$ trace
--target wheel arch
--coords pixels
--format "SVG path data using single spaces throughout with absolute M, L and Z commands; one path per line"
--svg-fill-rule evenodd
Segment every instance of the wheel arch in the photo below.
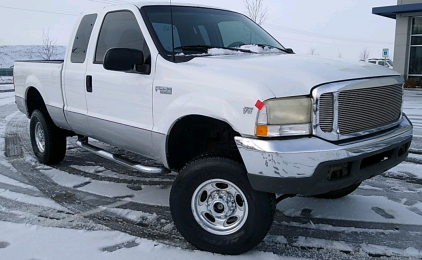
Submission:
M 46 111 L 47 113 L 47 108 L 44 99 L 41 94 L 35 87 L 31 86 L 29 86 L 26 91 L 25 96 L 26 105 L 28 116 L 30 118 L 35 109 L 42 110 Z
M 240 135 L 228 122 L 208 116 L 196 114 L 191 114 L 178 119 L 172 125 L 168 132 L 166 140 L 166 159 L 168 167 L 176 171 L 181 170 L 188 162 L 197 157 L 202 155 L 215 153 L 221 156 L 227 156 L 231 158 L 241 159 L 240 154 L 235 144 L 234 137 Z

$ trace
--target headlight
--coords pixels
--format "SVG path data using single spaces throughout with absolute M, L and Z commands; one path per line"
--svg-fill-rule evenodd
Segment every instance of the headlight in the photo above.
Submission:
M 256 134 L 257 136 L 270 137 L 296 135 L 307 135 L 311 133 L 311 116 L 312 102 L 310 97 L 292 97 L 290 98 L 272 99 L 264 102 L 265 106 L 259 111 L 257 121 Z

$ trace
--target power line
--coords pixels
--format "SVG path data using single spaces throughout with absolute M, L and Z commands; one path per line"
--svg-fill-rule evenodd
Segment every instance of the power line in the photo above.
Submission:
M 31 9 L 21 8 L 6 6 L 0 6 L 0 8 L 9 9 L 18 10 L 27 11 L 43 13 L 46 13 L 60 15 L 75 16 L 79 16 L 77 15 L 65 13 L 55 12 L 50 11 L 46 11 Z
M 306 40 L 290 38 L 282 36 L 278 36 L 278 34 L 276 38 L 283 39 L 291 40 L 295 41 L 304 42 L 308 42 L 318 44 L 333 45 L 338 47 L 345 46 L 361 47 L 363 45 L 349 44 L 342 44 L 334 43 L 324 42 L 316 41 Z M 378 48 L 376 47 L 367 47 L 373 49 Z M 381 45 L 381 44 L 378 46 L 385 46 L 385 44 Z
M 324 38 L 335 40 L 346 41 L 350 41 L 366 43 L 377 44 L 394 44 L 392 43 L 381 42 L 375 41 L 369 41 L 362 39 L 353 38 L 338 36 L 329 35 L 312 32 L 308 31 L 295 29 L 276 25 L 270 24 L 266 24 L 266 28 L 268 25 L 268 28 L 272 29 L 286 32 L 296 34 L 313 37 Z

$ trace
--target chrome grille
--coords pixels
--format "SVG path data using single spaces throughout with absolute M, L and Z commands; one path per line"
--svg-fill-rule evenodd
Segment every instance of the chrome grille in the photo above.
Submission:
M 333 128 L 334 108 L 333 95 L 332 93 L 325 93 L 320 96 L 319 105 L 320 109 L 319 116 L 319 122 L 321 130 L 325 132 L 330 132 L 334 129 Z
M 338 97 L 338 128 L 340 134 L 347 134 L 359 132 L 384 126 L 398 121 L 401 115 L 402 97 L 402 87 L 399 85 L 394 85 L 390 86 L 366 88 L 341 91 Z

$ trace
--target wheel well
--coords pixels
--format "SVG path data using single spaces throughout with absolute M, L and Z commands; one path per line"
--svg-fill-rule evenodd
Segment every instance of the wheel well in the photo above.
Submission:
M 26 102 L 29 118 L 32 114 L 35 109 L 47 111 L 47 109 L 44 101 L 41 95 L 36 88 L 32 87 L 30 87 L 27 92 L 26 98 Z
M 193 115 L 180 119 L 172 128 L 167 141 L 167 161 L 170 168 L 171 169 L 178 171 L 187 163 L 198 156 L 210 153 L 211 154 L 217 154 L 221 156 L 225 156 L 242 160 L 234 140 L 234 136 L 240 136 L 228 123 L 215 119 L 203 116 Z

